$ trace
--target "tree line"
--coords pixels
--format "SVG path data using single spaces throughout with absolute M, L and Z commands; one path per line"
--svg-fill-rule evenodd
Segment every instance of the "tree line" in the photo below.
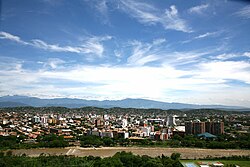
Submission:
M 163 141 L 155 141 L 148 139 L 134 139 L 114 138 L 94 136 L 90 135 L 86 136 L 79 136 L 73 139 L 69 139 L 72 141 L 79 141 L 82 148 L 83 147 L 97 147 L 104 146 L 108 147 L 121 146 L 132 146 L 155 147 L 186 147 L 218 149 L 250 149 L 250 134 L 241 134 L 235 138 L 225 135 L 218 136 L 218 138 L 213 140 L 209 139 L 201 139 L 195 136 L 189 135 L 182 137 L 176 134 L 171 140 Z M 13 136 L 0 136 L 0 149 L 4 150 L 9 149 L 21 149 L 38 148 L 45 147 L 49 148 L 64 147 L 70 146 L 70 141 L 63 138 L 63 136 L 58 136 L 54 134 L 39 136 L 36 141 L 29 143 L 24 142 L 26 137 L 21 135 L 19 137 Z
M 41 154 L 39 157 L 29 157 L 25 155 L 18 156 L 14 155 L 10 152 L 4 153 L 0 153 L 0 166 L 3 167 L 62 167 L 60 166 L 69 167 L 77 166 L 82 167 L 149 167 L 147 166 L 154 167 L 182 167 L 182 166 L 179 160 L 181 154 L 177 153 L 173 153 L 170 158 L 164 155 L 156 157 L 151 157 L 144 155 L 143 156 L 135 155 L 130 152 L 126 152 L 122 151 L 124 152 L 119 152 L 114 155 L 115 156 L 103 158 L 91 156 L 84 157 L 66 156 L 62 155 L 58 156 L 53 156 Z

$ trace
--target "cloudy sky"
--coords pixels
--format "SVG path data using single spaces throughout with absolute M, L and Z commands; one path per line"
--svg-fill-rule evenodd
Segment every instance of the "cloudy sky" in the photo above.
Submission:
M 76 0 L 72 1 L 66 0 L 0 0 L 1 7 L 0 16 L 0 96 L 9 95 L 25 95 L 46 98 L 65 97 L 102 100 L 107 99 L 142 98 L 170 102 L 176 102 L 200 104 L 216 104 L 233 105 L 250 107 L 250 1 L 210 0 L 193 1 L 179 0 L 149 0 L 145 1 L 135 0 Z

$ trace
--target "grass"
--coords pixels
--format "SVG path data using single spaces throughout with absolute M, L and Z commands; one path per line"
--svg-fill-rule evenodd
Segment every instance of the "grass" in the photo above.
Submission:
M 232 164 L 237 165 L 239 165 L 241 167 L 250 167 L 250 161 L 233 160 L 181 160 L 181 162 L 195 162 L 193 163 L 197 164 L 197 162 L 201 162 L 201 161 L 205 162 L 209 161 L 210 162 L 220 162 L 224 164 L 225 166 L 228 165 Z
M 250 167 L 250 161 L 240 161 L 226 160 L 221 160 L 223 161 L 219 161 L 222 162 L 224 164 L 232 164 L 239 165 L 241 167 Z

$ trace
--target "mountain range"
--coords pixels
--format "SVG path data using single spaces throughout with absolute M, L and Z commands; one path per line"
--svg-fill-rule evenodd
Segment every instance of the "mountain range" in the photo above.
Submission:
M 233 106 L 215 105 L 198 105 L 194 104 L 178 103 L 170 103 L 144 99 L 129 99 L 131 98 L 120 100 L 105 100 L 101 101 L 95 100 L 88 100 L 72 98 L 62 98 L 46 99 L 42 99 L 34 97 L 24 96 L 19 96 L 16 95 L 12 96 L 4 96 L 0 97 L 0 108 L 9 107 L 31 106 L 36 107 L 43 107 L 56 106 L 72 108 L 76 108 L 89 106 L 105 108 L 119 107 L 124 108 L 142 108 L 149 109 L 147 108 L 169 109 L 193 109 L 206 108 L 227 109 L 244 109 L 244 107 Z

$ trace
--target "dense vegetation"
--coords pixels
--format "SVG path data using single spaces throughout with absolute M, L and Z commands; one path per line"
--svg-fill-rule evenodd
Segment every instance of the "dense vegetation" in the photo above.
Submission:
M 105 146 L 138 146 L 151 147 L 155 146 L 166 147 L 195 147 L 200 148 L 221 149 L 250 149 L 250 134 L 242 134 L 238 136 L 236 137 L 238 138 L 232 138 L 228 136 L 224 135 L 220 136 L 215 140 L 210 140 L 200 139 L 194 136 L 189 136 L 181 137 L 177 135 L 171 140 L 163 141 L 153 141 L 149 139 L 137 140 L 122 139 L 116 138 L 118 139 L 113 139 L 106 137 L 102 138 L 95 136 L 83 136 L 79 138 L 82 147 L 89 147 L 96 146 L 94 147 Z
M 161 157 L 157 157 L 153 158 L 145 155 L 141 156 L 131 154 L 133 153 L 123 152 L 119 152 L 114 155 L 115 156 L 104 158 L 90 156 L 86 157 L 62 156 L 50 156 L 41 154 L 39 157 L 28 157 L 24 155 L 20 156 L 13 156 L 10 151 L 5 154 L 0 152 L 0 166 L 3 167 L 27 167 L 25 166 L 32 167 L 59 167 L 63 166 L 67 167 L 68 166 L 97 167 L 146 167 L 150 166 L 151 167 L 182 167 L 181 163 L 179 162 L 180 154 L 174 153 L 169 157 L 162 155 Z
M 7 149 L 20 149 L 24 148 L 25 149 L 32 148 L 47 147 L 52 148 L 61 147 L 65 147 L 69 146 L 69 142 L 65 140 L 64 139 L 62 136 L 58 136 L 53 134 L 49 135 L 45 135 L 38 138 L 37 142 L 33 142 L 29 143 L 21 142 L 23 141 L 25 137 L 23 136 L 17 136 L 19 137 L 13 136 L 0 136 L 0 149 L 4 150 Z
M 250 156 L 243 156 L 245 155 L 241 156 L 233 155 L 234 156 L 224 157 L 226 156 L 220 157 L 210 157 L 210 156 L 205 158 L 205 160 L 230 160 L 245 161 L 249 161 L 250 164 Z
M 145 155 L 141 156 L 135 155 L 129 152 L 119 152 L 114 155 L 115 156 L 104 158 L 90 156 L 84 157 L 66 156 L 62 155 L 58 156 L 53 156 L 42 154 L 38 157 L 29 157 L 24 154 L 19 156 L 13 155 L 11 151 L 5 152 L 7 153 L 0 152 L 0 166 L 3 167 L 51 167 L 49 166 L 58 167 L 64 166 L 67 167 L 77 166 L 88 167 L 133 167 L 144 167 L 148 166 L 153 167 L 182 167 L 180 160 L 180 153 L 174 153 L 169 157 L 163 155 L 154 158 Z M 233 156 L 231 157 L 222 157 L 216 158 L 208 157 L 204 160 L 220 161 L 224 162 L 227 167 L 236 166 L 232 164 L 243 164 L 248 167 L 250 160 L 250 156 Z M 184 161 L 190 161 L 189 159 Z M 199 159 L 195 161 L 200 161 Z
M 247 112 L 245 111 L 237 111 L 231 110 L 211 109 L 194 109 L 186 110 L 170 109 L 166 110 L 158 109 L 151 109 L 131 108 L 118 108 L 120 107 L 108 108 L 88 107 L 76 108 L 56 107 L 11 107 L 7 108 L 0 108 L 0 112 L 37 112 L 48 113 L 52 112 L 69 113 L 73 112 L 75 113 L 79 112 L 80 113 L 84 112 L 87 113 L 93 113 L 93 112 L 101 114 L 105 113 L 108 114 L 119 114 L 123 113 L 128 114 L 140 114 L 138 115 L 145 114 L 152 114 L 152 113 L 156 115 L 158 114 L 162 115 L 167 114 L 187 114 L 188 116 L 197 115 L 205 115 L 209 114 L 214 115 L 237 114 L 244 114 Z
M 116 146 L 132 146 L 155 147 L 195 147 L 199 148 L 222 149 L 250 149 L 250 134 L 241 134 L 234 138 L 226 135 L 217 136 L 219 137 L 216 140 L 202 139 L 190 135 L 183 137 L 176 135 L 170 140 L 164 141 L 155 141 L 148 139 L 138 139 L 140 140 L 132 139 L 115 138 L 103 137 L 103 138 L 96 136 L 82 136 L 70 140 L 79 140 L 82 147 L 96 147 L 105 146 L 109 147 Z M 32 148 L 46 147 L 50 148 L 61 147 L 65 147 L 70 146 L 69 141 L 64 139 L 62 136 L 59 136 L 52 134 L 49 135 L 39 136 L 36 142 L 27 143 L 23 142 L 25 136 L 14 137 L 16 136 L 0 136 L 0 149 L 4 150 L 9 149 Z
M 166 141 L 165 145 L 168 145 L 172 147 L 196 147 L 201 148 L 220 149 L 250 149 L 250 134 L 248 133 L 246 134 L 239 134 L 235 136 L 237 137 L 233 137 L 226 135 L 217 136 L 219 137 L 216 139 L 201 139 L 195 136 L 190 135 L 183 137 L 176 135 L 172 140 Z

